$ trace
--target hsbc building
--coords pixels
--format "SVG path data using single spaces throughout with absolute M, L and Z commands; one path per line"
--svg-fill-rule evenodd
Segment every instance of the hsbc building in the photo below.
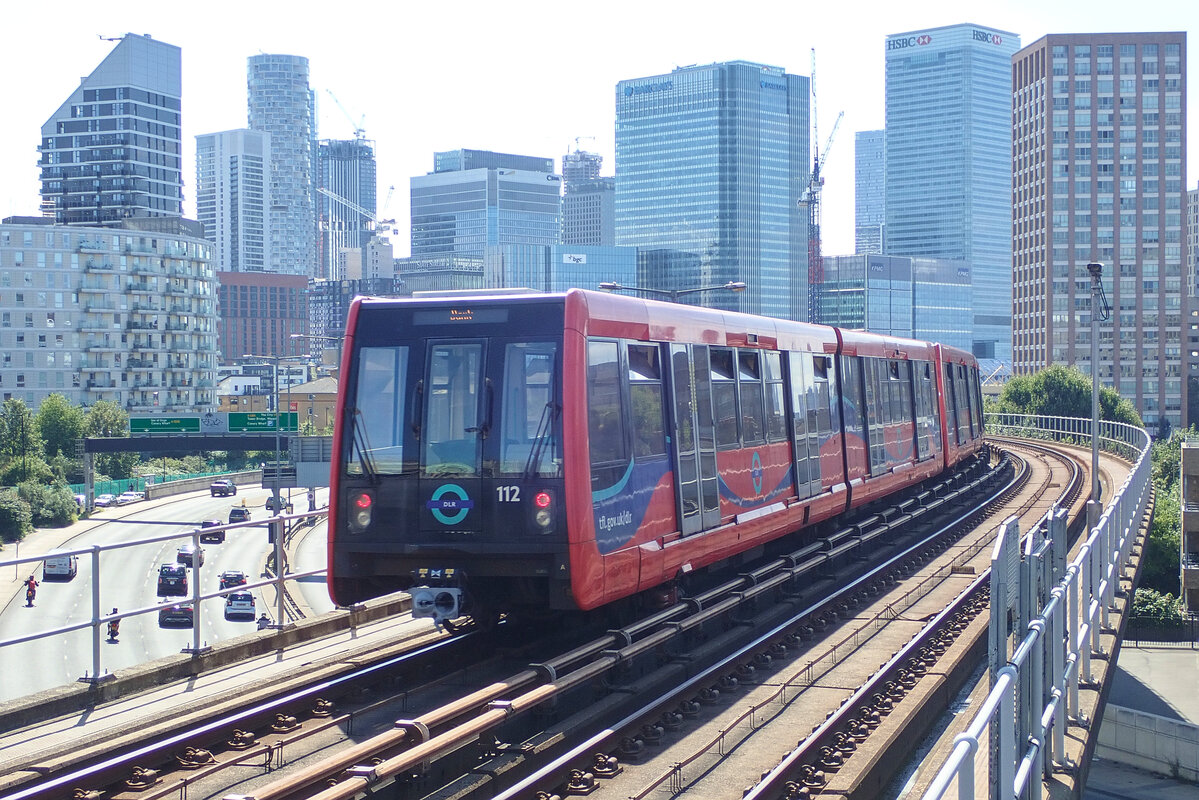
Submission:
M 1020 47 L 1018 34 L 970 23 L 894 34 L 885 38 L 886 101 L 884 222 L 888 255 L 944 259 L 968 263 L 972 272 L 970 349 L 981 358 L 1011 359 L 1012 246 L 1011 241 L 1011 58 Z

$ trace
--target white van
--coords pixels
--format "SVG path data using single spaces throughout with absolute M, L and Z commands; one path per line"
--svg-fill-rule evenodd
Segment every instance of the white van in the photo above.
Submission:
M 52 556 L 45 559 L 43 566 L 43 578 L 47 580 L 71 580 L 78 572 L 78 557 L 73 555 L 64 556 Z

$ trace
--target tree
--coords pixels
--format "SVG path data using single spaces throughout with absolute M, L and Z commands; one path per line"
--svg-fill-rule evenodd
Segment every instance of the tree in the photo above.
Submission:
M 45 455 L 48 461 L 60 454 L 71 458 L 75 457 L 75 444 L 83 435 L 85 416 L 81 409 L 70 404 L 66 397 L 58 393 L 53 393 L 43 401 L 37 411 L 36 422 L 44 443 Z
M 128 417 L 125 411 L 112 402 L 102 400 L 95 403 L 86 414 L 84 422 L 84 434 L 89 437 L 124 438 L 128 437 Z M 134 475 L 139 459 L 137 453 L 128 452 L 124 453 L 97 454 L 95 458 L 95 468 L 97 472 L 114 479 L 130 478 Z
M 19 480 L 24 480 L 30 476 L 44 473 L 49 475 L 49 469 L 42 460 L 43 447 L 41 435 L 33 415 L 22 399 L 10 398 L 0 408 L 0 463 L 5 474 L 17 476 Z
M 1091 378 L 1076 367 L 1055 365 L 1032 375 L 1015 377 L 1007 382 L 996 403 L 996 410 L 1004 413 L 1091 418 Z M 1143 423 L 1130 402 L 1122 398 L 1112 389 L 1101 386 L 1099 402 L 1100 419 L 1126 423 L 1143 428 Z
M 7 542 L 19 542 L 29 533 L 33 530 L 31 511 L 28 503 L 21 499 L 15 489 L 0 490 L 0 541 Z

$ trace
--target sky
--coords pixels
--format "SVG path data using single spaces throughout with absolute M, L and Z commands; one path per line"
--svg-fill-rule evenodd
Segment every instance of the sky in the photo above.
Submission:
M 433 152 L 466 148 L 550 157 L 560 166 L 562 154 L 577 148 L 603 155 L 602 175 L 614 175 L 615 84 L 620 80 L 668 73 L 677 66 L 747 59 L 808 76 L 815 48 L 818 140 L 822 149 L 839 112 L 845 112 L 824 167 L 824 253 L 833 255 L 853 252 L 854 133 L 884 126 L 884 47 L 888 34 L 971 22 L 1018 35 L 1022 47 L 1049 33 L 1199 30 L 1199 1 L 1157 0 L 1135 4 L 1135 17 L 1127 0 L 1013 0 L 974 4 L 933 0 L 915 4 L 863 0 L 857 4 L 778 2 L 750 4 L 609 0 L 603 3 L 524 1 L 507 3 L 460 0 L 450 3 L 339 3 L 209 0 L 201 5 L 135 0 L 113 4 L 62 0 L 50 7 L 9 0 L 0 27 L 0 69 L 4 114 L 0 129 L 0 216 L 38 214 L 38 146 L 41 126 L 116 44 L 101 38 L 144 33 L 182 48 L 184 214 L 194 218 L 195 136 L 246 126 L 246 58 L 261 52 L 306 55 L 318 105 L 318 138 L 351 138 L 359 124 L 376 143 L 380 217 L 397 219 L 396 255 L 408 255 L 409 178 L 433 171 Z M 1190 189 L 1199 180 L 1199 122 L 1188 127 Z M 1188 70 L 1188 106 L 1199 108 L 1199 77 Z

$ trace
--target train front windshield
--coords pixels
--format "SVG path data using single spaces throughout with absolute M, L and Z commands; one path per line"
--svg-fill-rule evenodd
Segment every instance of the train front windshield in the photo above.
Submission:
M 347 418 L 349 451 L 344 454 L 346 475 L 409 475 L 423 478 L 511 476 L 556 478 L 561 473 L 560 414 L 558 395 L 559 340 L 543 332 L 538 336 L 522 333 L 511 326 L 477 325 L 461 329 L 470 337 L 442 338 L 444 327 L 402 344 L 373 344 L 369 335 L 355 351 L 357 374 Z M 401 323 L 390 326 L 393 339 L 395 330 L 413 329 Z

